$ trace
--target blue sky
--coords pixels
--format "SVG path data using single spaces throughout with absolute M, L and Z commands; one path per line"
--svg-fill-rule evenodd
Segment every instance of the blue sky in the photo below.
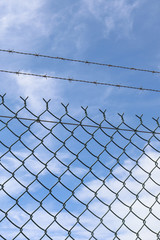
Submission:
M 159 48 L 160 36 L 159 31 L 160 21 L 159 12 L 160 4 L 158 0 L 153 1 L 145 0 L 57 0 L 35 0 L 29 1 L 9 0 L 0 3 L 0 48 L 28 52 L 39 53 L 54 56 L 85 60 L 160 71 L 160 55 Z M 60 103 L 68 104 L 72 117 L 81 118 L 84 114 L 82 107 L 89 106 L 88 111 L 90 116 L 97 120 L 102 119 L 102 115 L 98 109 L 107 109 L 107 118 L 113 123 L 120 123 L 121 119 L 116 113 L 125 113 L 125 118 L 128 124 L 136 127 L 139 121 L 134 114 L 144 114 L 144 122 L 154 129 L 157 124 L 150 118 L 159 116 L 160 94 L 156 93 L 103 86 L 99 86 L 49 79 L 45 79 L 19 75 L 21 76 L 0 73 L 0 79 L 1 85 L 0 94 L 7 93 L 6 100 L 12 109 L 18 110 L 23 104 L 19 97 L 25 98 L 29 95 L 28 104 L 29 108 L 36 114 L 40 114 L 44 109 L 45 105 L 42 98 L 51 99 L 51 111 L 60 116 L 64 110 Z M 104 82 L 148 88 L 159 89 L 159 75 L 155 74 L 112 68 L 34 57 L 4 53 L 0 52 L 1 60 L 1 69 L 41 74 Z M 21 160 L 27 157 L 27 165 L 35 174 L 43 169 L 44 165 L 38 162 L 35 156 L 29 156 L 29 152 L 20 144 L 13 147 L 14 154 Z M 148 146 L 146 150 L 148 156 L 141 156 L 139 164 L 147 171 L 153 168 L 150 157 L 156 161 L 159 157 L 158 153 Z M 12 178 L 6 188 L 13 196 L 17 196 L 24 191 Z M 26 221 L 27 216 L 16 206 L 10 217 L 19 224 Z M 91 200 L 93 194 L 83 186 L 77 190 L 78 197 L 86 203 Z M 53 220 L 40 209 L 35 217 L 41 226 L 48 224 Z M 58 160 L 50 163 L 49 167 L 58 177 L 66 169 Z M 11 172 L 21 163 L 7 153 L 3 160 L 8 168 L 12 165 Z M 95 200 L 90 206 L 93 211 L 102 216 L 107 209 L 103 204 Z M 73 232 L 76 240 L 89 239 L 89 235 L 78 225 Z M 88 228 L 93 229 L 98 224 L 97 220 L 91 221 L 92 217 L 87 212 L 81 220 L 83 225 L 88 224 Z M 26 184 L 35 179 L 22 168 L 18 173 L 17 177 Z M 26 228 L 31 239 L 39 239 L 42 232 L 29 224 Z M 65 149 L 60 149 L 58 158 L 68 163 L 75 157 Z M 109 203 L 114 200 L 111 192 L 102 187 L 99 195 L 105 202 Z M 74 172 L 81 177 L 85 175 L 87 170 L 79 161 L 72 166 Z M 38 206 L 26 195 L 22 202 L 27 210 L 31 212 Z M 85 183 L 95 192 L 100 186 L 100 182 L 92 177 L 88 177 Z M 32 134 L 24 135 L 23 141 L 33 149 L 38 142 Z M 62 212 L 59 216 L 59 221 L 67 219 L 64 224 L 69 229 L 74 223 L 75 219 Z M 56 233 L 56 240 L 65 239 L 66 235 L 57 225 L 52 227 L 50 234 Z M 45 169 L 41 175 L 41 181 L 47 185 L 55 180 Z M 38 198 L 43 197 L 43 192 L 38 182 L 29 189 Z M 127 225 L 135 232 L 140 224 L 133 216 L 129 216 Z M 58 144 L 51 136 L 46 138 L 46 146 L 52 150 L 58 148 Z M 53 203 L 53 199 L 48 200 L 46 204 L 50 212 L 54 215 L 60 206 Z M 120 223 L 111 213 L 109 217 L 104 220 L 107 225 L 114 221 L 113 231 L 117 229 Z M 122 185 L 113 178 L 109 178 L 107 182 L 109 187 L 117 191 Z M 47 135 L 47 130 L 34 124 L 33 131 L 42 138 Z M 52 157 L 42 148 L 37 148 L 36 156 L 41 159 Z M 2 234 L 6 234 L 6 225 L 8 229 L 8 240 L 17 232 L 4 222 Z M 140 203 L 135 208 L 142 218 L 147 215 L 147 209 Z M 73 199 L 75 206 L 68 205 L 77 216 L 82 210 L 82 206 Z M 127 175 L 123 168 L 116 166 L 114 174 L 121 179 Z M 125 211 L 124 206 L 118 202 L 113 205 L 114 211 L 118 210 L 121 218 Z M 102 225 L 96 232 L 97 239 L 104 239 L 104 235 L 108 234 Z M 124 239 L 136 239 L 126 229 L 122 229 L 120 236 Z M 1 132 L 1 138 L 8 144 L 16 140 L 9 137 L 9 133 Z M 160 188 L 151 181 L 147 183 L 149 190 L 156 194 Z M 131 178 L 127 183 L 129 188 L 136 192 L 140 188 Z M 145 179 L 145 174 L 135 167 L 134 176 L 142 181 Z M 64 179 L 71 188 L 74 181 L 73 174 L 67 173 Z M 67 136 L 68 132 L 63 129 L 57 127 L 55 131 L 59 138 Z M 134 201 L 133 196 L 125 198 L 128 193 L 122 192 L 121 200 L 130 204 Z M 142 193 L 142 201 L 148 201 L 151 207 L 154 201 L 147 193 Z M 84 142 L 90 137 L 80 129 L 76 134 Z M 7 209 L 12 203 L 2 193 L 3 208 Z M 68 145 L 76 152 L 80 151 L 81 145 L 72 141 Z M 90 147 L 96 155 L 101 151 L 101 147 L 92 142 Z M 18 133 L 25 132 L 25 127 L 19 127 L 12 122 L 11 127 Z M 145 239 L 154 239 L 153 235 L 146 228 L 142 235 Z M 121 161 L 127 169 L 131 169 L 133 165 L 126 157 Z M 94 170 L 103 178 L 106 170 L 97 166 Z M 62 186 L 57 186 L 57 192 L 64 201 L 68 193 L 60 194 Z M 10 176 L 1 168 L 1 182 Z M 129 149 L 130 156 L 139 155 L 137 149 Z M 114 145 L 110 150 L 116 155 L 120 154 Z M 117 144 L 120 140 L 123 147 L 126 142 L 116 135 Z M 157 226 L 156 219 L 149 218 L 150 224 Z M 85 151 L 81 156 L 83 160 L 90 158 Z M 98 133 L 96 138 L 103 142 L 102 136 Z M 21 116 L 29 116 L 28 112 L 22 111 Z M 0 150 L 1 155 L 6 151 L 2 146 Z M 157 169 L 154 173 L 155 180 L 159 173 Z M 113 239 L 113 235 L 107 235 L 108 239 Z M 153 211 L 158 211 L 160 207 L 156 206 Z M 152 226 L 153 230 L 158 231 L 156 227 Z M 5 109 L 1 109 L 1 113 L 5 113 Z M 36 160 L 37 165 L 32 167 Z M 25 239 L 22 236 L 16 239 Z M 44 118 L 50 117 L 44 114 Z M 153 143 L 157 144 L 155 138 Z M 139 143 L 143 147 L 144 143 Z
M 93 0 L 71 1 L 33 1 L 32 6 L 29 2 L 23 3 L 19 1 L 7 3 L 1 3 L 1 21 L 0 40 L 1 48 L 42 53 L 55 56 L 61 56 L 114 64 L 135 67 L 159 70 L 159 35 L 158 31 L 159 25 L 158 1 L 151 2 L 146 0 L 138 1 L 97 1 Z M 1 74 L 1 92 L 7 92 L 8 96 L 12 98 L 18 95 L 29 96 L 35 100 L 42 96 L 53 99 L 53 101 L 70 103 L 72 107 L 77 109 L 81 105 L 96 109 L 98 108 L 107 109 L 109 115 L 118 112 L 134 115 L 143 113 L 147 115 L 158 115 L 157 110 L 159 106 L 159 94 L 130 90 L 96 86 L 82 84 L 57 81 L 31 78 L 27 78 Z M 104 67 L 94 66 L 43 59 L 39 59 L 31 57 L 9 55 L 5 53 L 1 53 L 1 68 L 15 70 L 21 70 L 30 72 L 43 73 L 80 79 L 94 80 L 120 84 L 133 85 L 140 87 L 157 88 L 158 90 L 159 75 L 116 69 L 111 69 Z M 8 84 L 12 87 L 8 90 Z

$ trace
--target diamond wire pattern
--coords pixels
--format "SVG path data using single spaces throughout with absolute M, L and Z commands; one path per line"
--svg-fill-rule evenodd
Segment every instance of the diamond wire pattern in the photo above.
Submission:
M 55 116 L 50 110 L 45 99 L 46 109 L 37 117 L 27 106 L 27 99 L 22 98 L 23 106 L 16 113 L 5 104 L 5 97 L 1 96 L 1 110 L 13 118 L 1 118 L 0 124 L 0 239 L 78 239 L 150 239 L 159 239 L 160 230 L 159 226 L 160 214 L 160 182 L 159 178 L 160 168 L 159 155 L 160 151 L 159 144 L 159 135 L 155 134 L 159 127 L 159 121 L 155 119 L 155 127 L 154 131 L 144 125 L 142 117 L 138 117 L 139 121 L 137 127 L 130 132 L 119 130 L 121 128 L 132 129 L 124 120 L 124 116 L 120 115 L 121 123 L 116 127 L 106 119 L 105 112 L 101 111 L 103 116 L 102 121 L 98 124 L 89 117 L 87 110 L 83 108 L 84 116 L 81 120 L 74 119 L 68 112 L 68 106 L 64 106 L 64 114 L 60 117 Z M 53 123 L 40 121 L 46 117 L 57 121 Z M 24 116 L 34 117 L 35 121 L 20 119 Z M 86 122 L 98 127 L 86 127 Z M 103 126 L 114 127 L 116 129 L 104 129 Z M 150 131 L 150 133 L 137 132 L 136 130 Z M 64 124 L 66 121 L 73 124 Z

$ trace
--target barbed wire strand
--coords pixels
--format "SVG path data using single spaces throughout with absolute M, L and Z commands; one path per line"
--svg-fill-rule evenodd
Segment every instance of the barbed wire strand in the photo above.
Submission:
M 60 57 L 45 55 L 36 53 L 24 52 L 12 50 L 0 49 L 0 52 L 5 52 L 9 53 L 25 55 L 32 56 L 47 58 L 52 59 L 67 61 L 76 62 L 80 63 L 96 65 L 108 67 L 114 68 L 118 68 L 127 70 L 138 71 L 151 73 L 155 73 L 160 74 L 160 71 L 145 69 L 138 68 L 132 67 L 123 66 L 111 64 L 106 63 L 102 63 L 91 61 L 75 59 L 70 58 Z
M 37 122 L 54 123 L 54 124 L 61 123 L 63 125 L 67 125 L 78 126 L 87 127 L 96 128 L 112 130 L 123 131 L 133 132 L 137 133 L 137 132 L 139 133 L 160 134 L 160 132 L 150 131 L 146 131 L 135 129 L 128 129 L 116 127 L 111 127 L 95 125 L 86 124 L 78 123 L 64 122 L 60 121 L 56 121 L 37 118 L 38 119 L 30 118 L 20 117 L 14 116 L 10 116 L 0 115 L 0 119 L 1 118 L 16 119 L 21 120 L 33 121 Z
M 124 88 L 136 90 L 147 91 L 160 93 L 160 91 L 159 89 L 155 89 L 139 87 L 124 85 L 119 84 L 115 84 L 103 82 L 93 81 L 76 79 L 63 77 L 53 76 L 39 74 L 23 72 L 17 71 L 13 71 L 0 69 L 0 72 L 5 73 L 7 73 L 21 75 L 31 76 L 38 77 L 54 79 L 67 81 L 74 82 L 84 83 L 97 85 L 101 85 L 113 87 Z

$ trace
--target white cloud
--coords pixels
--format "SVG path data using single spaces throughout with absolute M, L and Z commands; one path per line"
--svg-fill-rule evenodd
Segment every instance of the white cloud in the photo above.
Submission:
M 157 218 L 159 217 L 159 205 L 154 196 L 158 196 L 160 188 L 156 183 L 150 179 L 146 178 L 146 173 L 149 177 L 149 173 L 153 174 L 155 182 L 159 177 L 160 169 L 157 167 L 159 163 L 159 155 L 147 150 L 145 155 L 139 159 L 138 165 L 133 165 L 129 159 L 124 161 L 123 167 L 119 166 L 115 167 L 115 172 L 113 169 L 113 177 L 112 177 L 105 181 L 105 186 L 101 180 L 92 180 L 85 183 L 87 187 L 83 185 L 75 193 L 76 197 L 81 201 L 87 204 L 89 201 L 88 208 L 79 219 L 81 225 L 77 224 L 73 229 L 72 234 L 78 238 L 86 240 L 90 237 L 90 233 L 85 230 L 83 226 L 92 231 L 99 225 L 99 226 L 94 232 L 96 238 L 100 240 L 104 239 L 104 234 L 109 240 L 113 239 L 114 235 L 104 227 L 107 226 L 110 230 L 115 232 L 121 227 L 117 235 L 122 239 L 135 239 L 136 235 L 130 231 L 139 232 L 140 239 L 156 239 L 156 235 L 151 232 L 149 228 L 156 232 L 160 231 Z M 33 220 L 41 227 L 45 228 L 55 219 L 51 217 L 56 215 L 57 211 L 49 211 L 53 215 L 51 216 L 42 209 L 38 209 L 36 213 L 33 216 Z M 77 219 L 64 210 L 58 214 L 56 221 L 69 230 L 76 223 Z M 43 233 L 35 224 L 30 221 L 24 228 L 24 232 L 29 238 L 36 239 L 36 237 L 41 237 Z M 14 209 L 9 212 L 9 217 L 19 226 L 29 218 L 21 209 Z M 62 229 L 55 221 L 48 230 L 50 236 L 57 236 L 57 240 L 59 238 L 63 239 L 67 236 L 67 232 Z M 11 183 L 12 186 L 6 189 L 8 193 L 12 189 L 10 194 L 14 195 L 13 191 L 18 193 L 16 194 L 21 194 L 16 185 Z M 75 209 L 70 210 L 74 216 L 79 216 L 81 210 Z M 59 171 L 56 166 L 51 166 L 51 172 Z M 6 225 L 2 225 L 2 230 L 3 234 L 6 230 Z M 9 226 L 7 234 L 12 234 L 9 232 L 14 230 Z M 27 179 L 26 176 L 23 176 L 23 185 Z M 35 164 L 31 164 L 30 168 L 36 168 Z M 100 218 L 103 218 L 103 224 L 105 225 L 100 224 Z M 75 199 L 69 203 L 74 206 Z M 122 218 L 125 222 L 125 225 L 122 224 Z M 146 222 L 145 227 L 143 222 L 144 218 Z M 151 208 L 154 215 L 149 212 Z M 97 192 L 97 199 L 95 196 L 95 192 Z M 132 177 L 127 178 L 131 173 Z M 9 165 L 10 158 L 7 160 Z M 74 168 L 78 172 L 79 169 Z M 138 170 L 142 168 L 142 172 Z M 33 194 L 32 189 L 30 194 Z M 80 175 L 82 173 L 80 168 Z M 96 216 L 92 215 L 93 212 Z M 142 230 L 139 229 L 143 226 Z
M 122 239 L 135 239 L 135 234 L 132 238 L 132 233 L 127 231 L 127 227 L 133 231 L 137 232 L 140 231 L 140 235 L 141 239 L 156 239 L 156 237 L 149 228 L 156 232 L 155 233 L 159 231 L 158 224 L 156 216 L 150 214 L 150 207 L 154 213 L 158 212 L 159 207 L 158 206 L 155 197 L 159 195 L 160 187 L 156 182 L 159 178 L 160 170 L 156 165 L 156 162 L 159 163 L 159 156 L 153 152 L 150 151 L 145 153 L 152 158 L 151 159 L 144 155 L 139 161 L 139 166 L 137 165 L 132 171 L 132 177 L 127 178 L 131 174 L 122 167 L 116 167 L 112 174 L 117 178 L 112 178 L 105 181 L 105 187 L 102 182 L 98 180 L 91 181 L 85 184 L 89 187 L 87 189 L 84 185 L 76 194 L 82 202 L 87 202 L 91 201 L 89 205 L 89 209 L 104 219 L 104 224 L 109 227 L 112 231 L 117 231 L 122 222 L 120 219 L 125 219 L 126 228 L 124 230 L 124 227 L 119 230 L 119 235 Z M 127 170 L 131 169 L 130 160 L 126 160 L 123 165 Z M 92 203 L 91 198 L 95 197 L 92 191 L 97 192 L 97 197 L 104 202 L 100 202 L 98 199 Z M 146 218 L 146 228 L 145 225 L 141 231 L 140 229 L 144 224 L 142 220 Z M 151 178 L 154 174 L 154 182 L 149 177 L 149 173 L 151 172 Z M 92 225 L 91 218 L 88 217 L 88 224 Z M 111 205 L 111 210 L 114 212 L 112 213 L 106 205 Z M 125 185 L 124 187 L 124 181 L 126 178 Z M 143 231 L 144 227 L 147 231 Z M 122 177 L 125 179 L 122 181 Z
M 43 43 L 44 42 L 52 40 L 52 50 L 58 50 L 59 53 L 61 48 L 64 53 L 70 45 L 70 51 L 72 47 L 79 49 L 82 47 L 82 42 L 85 43 L 83 38 L 85 29 L 85 24 L 80 22 L 79 19 L 78 9 L 74 7 L 77 4 L 62 5 L 60 9 L 57 9 L 57 4 L 53 3 L 45 2 L 42 0 L 33 0 L 32 2 L 28 1 L 14 0 L 16 1 L 9 0 L 8 2 L 4 1 L 0 3 L 0 26 L 1 24 L 0 33 L 0 41 L 1 45 L 5 45 L 9 48 L 17 48 L 22 50 L 29 49 L 29 50 L 34 47 L 35 51 L 40 44 L 46 47 Z M 81 4 L 79 2 L 78 6 Z M 52 8 L 52 11 L 49 10 Z
M 67 236 L 67 231 L 63 231 L 59 223 L 65 228 L 69 230 L 77 221 L 76 217 L 84 211 L 79 220 L 80 224 L 77 224 L 73 229 L 75 240 L 80 233 L 82 239 L 86 240 L 90 238 L 90 233 L 86 231 L 84 227 L 87 227 L 91 231 L 95 231 L 95 237 L 100 240 L 104 238 L 104 234 L 110 240 L 114 238 L 112 232 L 118 231 L 119 236 L 123 239 L 135 239 L 136 235 L 131 233 L 131 231 L 139 232 L 141 239 L 156 239 L 154 234 L 149 230 L 150 227 L 153 231 L 158 232 L 158 227 L 157 218 L 159 218 L 159 193 L 160 189 L 159 185 L 160 163 L 159 153 L 155 149 L 159 147 L 154 141 L 150 141 L 150 146 L 154 146 L 155 150 L 149 146 L 145 148 L 145 154 L 138 160 L 138 164 L 134 161 L 128 159 L 115 166 L 112 170 L 112 175 L 103 182 L 99 179 L 105 179 L 104 171 L 101 175 L 98 171 L 93 172 L 100 178 L 93 180 L 92 173 L 88 180 L 83 179 L 84 186 L 80 180 L 76 180 L 71 173 L 66 172 L 63 179 L 63 173 L 68 169 L 63 164 L 68 164 L 75 158 L 65 147 L 59 150 L 56 157 L 61 160 L 61 164 L 55 157 L 46 167 L 51 171 L 43 170 L 45 166 L 44 163 L 54 156 L 47 151 L 44 146 L 34 148 L 37 144 L 33 136 L 30 138 L 24 135 L 24 139 L 21 135 L 21 141 L 26 143 L 33 151 L 26 151 L 18 146 L 15 151 L 13 145 L 11 149 L 14 156 L 7 154 L 2 157 L 1 162 L 8 169 L 13 172 L 19 183 L 12 177 L 4 186 L 5 191 L 14 197 L 17 198 L 26 191 L 25 187 L 21 186 L 20 182 L 25 186 L 31 185 L 28 192 L 37 199 L 43 199 L 47 194 L 52 195 L 41 184 L 36 181 L 31 184 L 36 178 L 21 166 L 21 161 L 26 160 L 24 164 L 33 174 L 37 174 L 42 170 L 39 179 L 45 185 L 53 186 L 57 182 L 57 178 L 52 178 L 51 173 L 61 177 L 61 181 L 53 188 L 52 192 L 59 200 L 57 201 L 51 196 L 54 209 L 48 211 L 54 216 L 50 216 L 43 210 L 39 208 L 32 218 L 42 227 L 46 228 L 53 220 L 58 208 L 62 209 L 64 205 L 59 201 L 63 202 L 73 194 L 60 184 L 62 183 L 68 188 L 73 189 L 79 184 L 81 185 L 75 190 L 74 194 L 77 198 L 73 197 L 66 202 L 66 207 L 75 217 L 63 210 L 57 217 L 57 225 L 55 222 L 49 229 L 51 236 L 55 234 L 57 238 L 65 239 Z M 10 210 L 9 217 L 20 226 L 29 218 L 22 210 L 15 208 Z M 24 228 L 25 232 L 30 239 L 39 238 L 44 234 L 31 220 Z M 0 205 L 7 210 L 16 203 L 8 200 L 9 196 L 1 191 Z M 76 164 L 72 167 L 71 165 L 71 171 L 81 179 L 86 173 L 86 170 L 78 166 L 84 166 Z M 15 228 L 2 221 L 1 229 L 4 235 L 8 225 L 8 236 L 15 235 Z M 1 166 L 0 181 L 3 183 L 13 174 L 9 173 Z M 49 138 L 45 143 L 51 152 L 55 152 L 55 146 L 57 147 L 54 139 Z M 30 129 L 42 139 L 47 133 L 43 132 L 40 126 Z M 30 215 L 32 212 L 29 201 L 23 200 L 23 206 Z M 69 145 L 70 149 L 76 145 L 74 141 L 71 141 L 72 145 Z M 33 157 L 32 152 L 42 163 L 41 163 Z M 147 220 L 145 226 L 140 230 L 144 224 L 143 219 Z M 46 208 L 51 204 L 46 200 Z M 60 131 L 58 136 L 62 137 L 62 131 Z M 102 225 L 99 218 L 103 218 L 103 223 Z M 122 227 L 123 223 L 122 218 L 126 224 Z M 106 226 L 112 231 L 108 231 L 105 227 Z M 83 206 L 77 199 L 84 203 Z M 130 233 L 127 227 L 131 229 Z M 28 135 L 32 135 L 30 131 Z M 98 229 L 94 230 L 98 225 Z M 17 158 L 21 159 L 18 162 Z
M 99 0 L 87 0 L 79 1 L 76 3 L 62 6 L 60 9 L 57 9 L 55 4 L 53 3 L 52 7 L 53 11 L 51 12 L 47 9 L 48 3 L 43 1 L 35 0 L 31 2 L 26 2 L 18 0 L 14 1 L 9 0 L 9 1 L 0 3 L 0 15 L 1 13 L 0 22 L 1 28 L 0 30 L 1 42 L 11 48 L 15 48 L 21 46 L 21 48 L 26 49 L 33 47 L 36 49 L 36 44 L 43 44 L 43 40 L 47 41 L 52 38 L 52 50 L 57 51 L 60 53 L 69 51 L 74 53 L 75 49 L 82 52 L 89 46 L 88 42 L 90 38 L 90 28 L 88 20 L 90 18 L 94 21 L 101 24 L 101 30 L 103 33 L 100 37 L 108 36 L 112 31 L 116 31 L 118 35 L 128 34 L 132 28 L 133 20 L 132 14 L 134 10 L 138 5 L 137 0 L 133 3 L 123 0 L 115 0 L 111 1 Z
M 61 92 L 58 82 L 48 78 L 48 79 L 38 77 L 24 76 L 20 75 L 15 77 L 17 91 L 16 94 L 19 93 L 19 95 L 25 98 L 28 96 L 29 96 L 28 103 L 30 107 L 30 109 L 34 111 L 35 114 L 41 112 L 39 111 L 45 110 L 45 104 L 42 99 L 42 97 L 46 99 L 47 102 L 51 97 L 54 102 L 54 105 L 58 98 L 59 101 L 63 100 L 62 99 L 60 92 Z
M 9 0 L 8 2 L 4 1 L 0 3 L 0 16 L 1 14 L 0 21 L 0 26 L 1 24 L 0 33 L 1 43 L 9 44 L 10 47 L 17 46 L 20 44 L 28 42 L 28 43 L 32 44 L 32 41 L 37 39 L 37 37 L 49 35 L 49 26 L 47 29 L 45 19 L 42 13 L 44 2 L 40 0 L 33 0 L 32 2 L 28 1 L 14 0 L 16 1 Z
M 112 31 L 116 31 L 117 34 L 118 32 L 118 36 L 128 35 L 132 29 L 133 19 L 132 14 L 134 10 L 138 7 L 138 1 L 135 1 L 132 3 L 128 1 L 124 0 L 114 0 L 110 1 L 100 0 L 83 0 L 84 4 L 86 7 L 88 11 L 85 10 L 86 14 L 88 13 L 92 14 L 95 19 L 101 23 L 103 34 L 107 37 Z
M 26 2 L 18 0 L 13 1 L 9 0 L 8 2 L 4 1 L 0 3 L 0 22 L 1 28 L 0 30 L 1 44 L 8 45 L 9 48 L 17 48 L 21 47 L 22 50 L 34 47 L 36 52 L 37 45 L 43 45 L 43 41 L 48 41 L 52 40 L 52 50 L 62 53 L 71 52 L 74 54 L 75 50 L 83 52 L 89 45 L 88 41 L 90 41 L 90 23 L 89 19 L 92 19 L 94 25 L 94 21 L 101 24 L 100 30 L 102 33 L 101 38 L 108 36 L 112 31 L 116 32 L 118 36 L 127 35 L 131 32 L 133 21 L 132 12 L 138 7 L 138 1 L 131 2 L 124 0 L 114 0 L 110 1 L 100 0 L 87 0 L 79 1 L 65 5 L 65 4 L 59 9 L 55 3 L 50 4 L 41 0 L 33 0 L 32 3 L 28 1 Z M 52 7 L 52 11 L 47 9 Z M 97 31 L 96 27 L 94 31 Z

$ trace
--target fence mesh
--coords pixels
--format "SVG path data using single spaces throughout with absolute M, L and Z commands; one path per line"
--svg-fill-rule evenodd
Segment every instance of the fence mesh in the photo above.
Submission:
M 15 112 L 12 105 L 6 103 L 5 97 L 1 96 L 0 117 L 0 239 L 53 239 L 57 240 L 70 239 L 82 240 L 95 239 L 99 240 L 104 239 L 110 240 L 115 239 L 127 240 L 138 239 L 160 239 L 160 135 L 158 119 L 153 119 L 148 126 L 143 122 L 143 118 L 137 116 L 134 124 L 138 124 L 134 128 L 126 122 L 123 115 L 119 115 L 119 122 L 116 126 L 107 120 L 105 112 L 100 111 L 101 119 L 98 123 L 90 117 L 86 109 L 82 107 L 83 116 L 78 120 L 68 113 L 68 106 L 63 106 L 63 114 L 57 117 L 49 107 L 49 102 L 44 100 L 44 110 L 38 117 L 27 105 L 27 100 L 22 98 L 22 105 Z

